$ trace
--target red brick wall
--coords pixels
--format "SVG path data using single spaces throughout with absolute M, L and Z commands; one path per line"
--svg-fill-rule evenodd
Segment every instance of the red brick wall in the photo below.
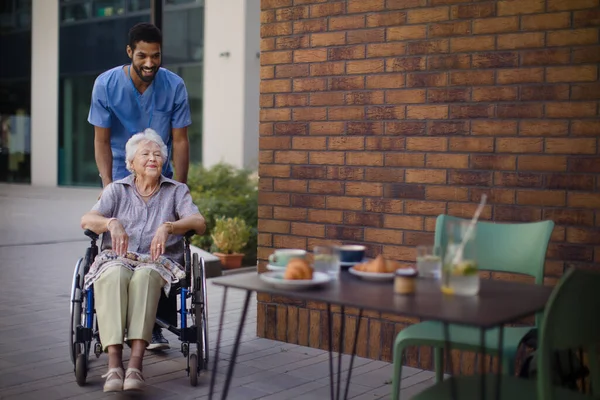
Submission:
M 432 241 L 435 217 L 442 213 L 470 217 L 482 193 L 489 194 L 489 203 L 481 218 L 497 221 L 532 221 L 551 218 L 557 224 L 548 253 L 546 280 L 551 284 L 570 266 L 597 267 L 600 260 L 600 187 L 599 120 L 600 0 L 516 0 L 494 1 L 445 0 L 261 0 L 261 44 L 259 257 L 262 265 L 274 248 L 309 248 L 323 242 L 354 242 L 367 244 L 370 255 L 382 254 L 409 264 L 414 261 L 416 244 Z M 259 298 L 259 335 L 325 348 L 327 341 L 319 328 L 326 318 L 321 304 L 287 303 L 285 299 Z M 391 360 L 390 346 L 396 333 L 411 320 L 369 313 L 362 326 L 359 354 L 378 359 Z M 430 366 L 430 357 L 426 351 L 409 356 L 412 365 Z

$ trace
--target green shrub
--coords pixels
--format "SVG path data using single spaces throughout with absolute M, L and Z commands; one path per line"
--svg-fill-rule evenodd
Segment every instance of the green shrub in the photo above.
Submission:
M 206 220 L 207 232 L 202 236 L 194 236 L 192 240 L 193 244 L 207 251 L 213 252 L 217 251 L 211 236 L 215 227 L 217 218 L 226 217 L 243 219 L 250 230 L 250 234 L 247 242 L 241 252 L 245 254 L 244 263 L 252 266 L 256 263 L 257 241 L 258 206 L 258 185 L 253 171 L 246 169 L 238 169 L 231 165 L 225 163 L 221 163 L 208 168 L 198 165 L 191 165 L 188 175 L 188 184 L 193 200 Z
M 245 221 L 238 217 L 218 217 L 211 237 L 213 241 L 213 244 L 219 252 L 226 254 L 233 254 L 240 253 L 247 243 L 250 236 L 250 231 Z

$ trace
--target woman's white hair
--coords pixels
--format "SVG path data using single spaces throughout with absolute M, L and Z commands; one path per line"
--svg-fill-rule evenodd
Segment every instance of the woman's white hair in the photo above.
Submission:
M 130 172 L 134 172 L 132 162 L 140 144 L 147 142 L 153 142 L 157 144 L 160 148 L 161 154 L 163 161 L 163 165 L 167 160 L 167 147 L 158 133 L 150 128 L 148 128 L 143 131 L 145 132 L 138 133 L 132 136 L 127 142 L 125 147 L 126 151 L 126 167 Z

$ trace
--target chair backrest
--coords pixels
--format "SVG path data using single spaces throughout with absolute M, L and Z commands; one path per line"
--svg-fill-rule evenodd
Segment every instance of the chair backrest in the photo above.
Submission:
M 551 370 L 555 360 L 553 350 L 577 349 L 581 348 L 588 353 L 592 389 L 597 394 L 600 390 L 600 378 L 599 374 L 597 346 L 600 341 L 600 273 L 596 271 L 588 271 L 574 268 L 567 271 L 553 291 L 548 301 L 541 326 L 541 336 L 537 351 L 539 355 L 537 364 L 538 370 L 538 399 L 554 399 Z
M 554 221 L 545 221 L 526 223 L 499 223 L 478 221 L 476 227 L 476 234 L 475 243 L 478 265 L 483 270 L 524 274 L 534 277 L 536 284 L 543 284 L 545 258 L 550 237 L 554 227 Z M 439 215 L 436 222 L 435 237 L 435 244 L 444 249 L 448 243 L 448 239 L 445 227 L 451 221 L 469 221 L 461 218 L 445 215 Z

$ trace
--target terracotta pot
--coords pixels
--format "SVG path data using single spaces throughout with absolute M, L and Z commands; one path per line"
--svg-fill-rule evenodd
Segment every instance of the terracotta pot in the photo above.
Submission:
M 218 253 L 218 252 L 213 254 L 220 258 L 219 259 L 224 269 L 234 269 L 242 267 L 242 261 L 245 254 L 238 253 L 230 254 Z

